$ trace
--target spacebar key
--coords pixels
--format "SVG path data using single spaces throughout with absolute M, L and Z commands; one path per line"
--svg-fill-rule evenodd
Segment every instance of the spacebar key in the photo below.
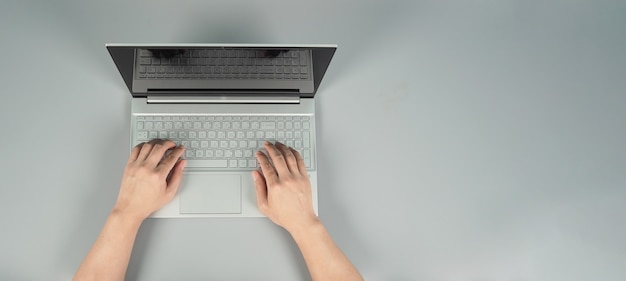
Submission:
M 186 167 L 190 167 L 209 168 L 227 168 L 228 164 L 227 160 L 186 160 Z

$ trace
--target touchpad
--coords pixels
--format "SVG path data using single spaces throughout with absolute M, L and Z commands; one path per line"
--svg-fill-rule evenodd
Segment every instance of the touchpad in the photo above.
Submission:
M 226 214 L 230 213 L 234 214 L 241 213 L 241 175 L 220 175 L 210 174 L 188 173 L 185 178 L 180 193 L 180 213 L 187 214 Z

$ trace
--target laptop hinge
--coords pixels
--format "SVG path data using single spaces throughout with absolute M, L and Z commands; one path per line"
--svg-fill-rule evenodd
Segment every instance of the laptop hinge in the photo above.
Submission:
M 245 104 L 296 104 L 300 103 L 300 96 L 164 96 L 158 95 L 160 96 L 147 96 L 147 103 L 158 104 Z

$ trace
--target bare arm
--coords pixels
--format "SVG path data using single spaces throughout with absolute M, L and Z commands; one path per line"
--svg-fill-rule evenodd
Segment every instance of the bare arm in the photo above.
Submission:
M 258 171 L 253 171 L 256 188 L 258 208 L 275 223 L 283 227 L 291 234 L 301 251 L 314 281 L 327 280 L 364 280 L 358 271 L 333 241 L 323 225 L 315 214 L 313 209 L 310 183 L 303 160 L 298 152 L 278 142 L 274 145 L 266 141 L 265 147 L 272 161 L 270 162 L 267 155 L 261 152 L 256 155 L 260 163 L 263 174 Z
M 154 140 L 148 143 L 143 143 L 132 149 L 123 177 L 117 202 L 107 220 L 101 233 L 74 276 L 73 280 L 124 280 L 134 242 L 141 223 L 153 212 L 173 199 L 180 184 L 185 160 L 178 160 L 184 151 L 184 147 L 178 147 L 171 141 Z M 165 152 L 171 150 L 170 154 L 164 158 Z

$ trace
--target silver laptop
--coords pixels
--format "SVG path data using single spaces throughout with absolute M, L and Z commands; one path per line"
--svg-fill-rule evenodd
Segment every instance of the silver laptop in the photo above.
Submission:
M 150 217 L 158 218 L 201 217 L 263 217 L 257 207 L 251 171 L 259 167 L 254 155 L 257 150 L 262 149 L 264 141 L 280 141 L 299 151 L 305 160 L 312 187 L 314 208 L 317 214 L 317 179 L 315 94 L 336 50 L 337 45 L 270 45 L 248 44 L 106 44 L 107 48 L 132 96 L 131 113 L 131 146 L 154 138 L 169 139 L 186 147 L 185 158 L 187 162 L 184 179 L 176 198 Z

